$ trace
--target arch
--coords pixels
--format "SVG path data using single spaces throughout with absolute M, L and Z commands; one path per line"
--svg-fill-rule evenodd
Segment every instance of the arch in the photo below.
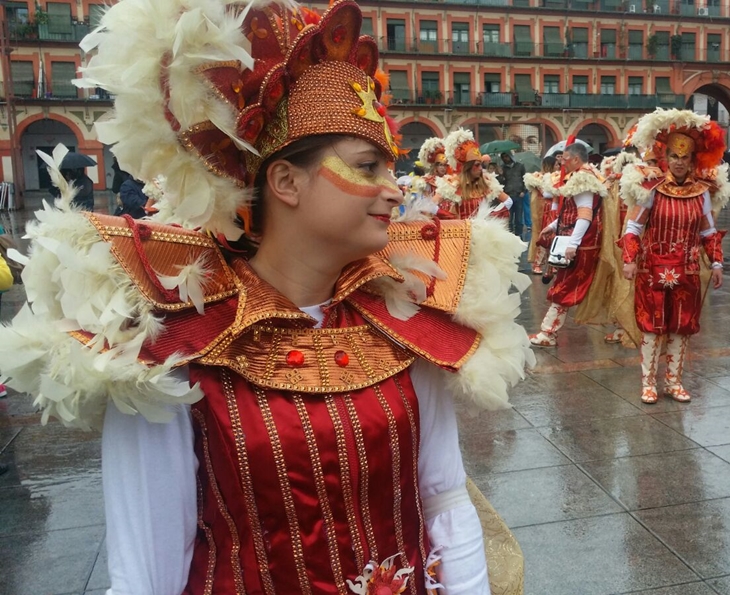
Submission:
M 694 74 L 685 80 L 682 89 L 683 94 L 688 97 L 696 93 L 701 93 L 714 98 L 722 103 L 730 110 L 730 74 L 723 72 L 703 71 Z
M 591 145 L 596 153 L 602 153 L 608 148 L 618 146 L 619 142 L 618 134 L 610 123 L 601 119 L 585 120 L 577 125 L 573 133 Z
M 709 115 L 711 119 L 717 121 L 726 126 L 728 122 L 728 112 L 730 112 L 730 88 L 720 83 L 711 83 L 698 86 L 691 95 L 688 96 L 686 107 L 698 113 Z M 724 106 L 724 110 L 719 107 Z
M 418 158 L 418 152 L 424 141 L 434 136 L 442 136 L 435 131 L 430 123 L 420 118 L 417 121 L 414 119 L 401 125 L 399 131 L 403 138 L 402 143 L 402 148 L 409 150 L 409 153 L 398 160 L 397 169 L 411 170 L 412 165 Z
M 397 120 L 401 134 L 406 126 L 422 124 L 431 130 L 431 136 L 443 136 L 444 134 L 441 126 L 436 122 L 434 122 L 421 115 L 417 115 Z
M 37 155 L 34 150 L 38 149 L 49 152 L 60 142 L 74 149 L 84 153 L 94 158 L 98 165 L 87 168 L 87 174 L 93 181 L 96 189 L 105 188 L 106 180 L 99 180 L 99 172 L 104 170 L 103 144 L 95 139 L 87 139 L 79 126 L 74 120 L 50 111 L 47 116 L 42 113 L 34 114 L 20 121 L 16 133 L 19 140 L 23 157 L 22 165 L 27 189 L 34 190 L 49 188 L 50 180 L 41 159 Z

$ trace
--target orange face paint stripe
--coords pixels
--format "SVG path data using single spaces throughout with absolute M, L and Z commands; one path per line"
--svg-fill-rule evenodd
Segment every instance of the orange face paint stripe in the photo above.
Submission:
M 323 159 L 318 173 L 339 189 L 349 194 L 366 198 L 374 198 L 385 189 L 397 190 L 397 186 L 392 182 L 380 176 L 371 178 L 351 167 L 339 158 L 340 157 L 333 156 Z

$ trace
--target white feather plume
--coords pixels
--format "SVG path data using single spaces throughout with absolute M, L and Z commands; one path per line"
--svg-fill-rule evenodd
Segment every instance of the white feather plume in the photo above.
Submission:
M 629 208 L 635 205 L 648 206 L 653 191 L 643 186 L 646 181 L 657 179 L 663 175 L 660 169 L 647 166 L 640 163 L 628 164 L 624 169 L 619 183 L 620 197 Z
M 458 180 L 457 176 L 453 174 L 437 178 L 436 183 L 436 192 L 442 199 L 447 200 L 457 205 L 461 203 L 462 198 L 458 193 Z
M 168 421 L 172 415 L 171 407 L 178 403 L 191 403 L 203 397 L 200 390 L 172 377 L 169 372 L 182 361 L 173 355 L 160 365 L 150 367 L 136 362 L 142 345 L 156 337 L 163 327 L 154 314 L 152 305 L 142 296 L 87 218 L 74 210 L 57 210 L 44 203 L 44 208 L 36 213 L 37 220 L 28 224 L 27 232 L 31 242 L 31 254 L 23 273 L 28 302 L 8 326 L 0 326 L 0 358 L 10 386 L 36 396 L 35 404 L 42 409 L 44 424 L 50 416 L 60 419 L 65 425 L 87 429 L 100 426 L 107 402 L 111 398 L 120 410 L 127 413 L 139 412 L 151 421 Z M 68 333 L 83 330 L 91 337 L 85 346 Z
M 444 140 L 445 154 L 448 162 L 451 167 L 456 170 L 458 163 L 455 156 L 455 153 L 458 147 L 464 143 L 470 141 L 474 141 L 474 137 L 472 131 L 464 128 L 460 128 L 450 133 Z
M 671 126 L 693 128 L 700 130 L 705 129 L 709 123 L 710 117 L 706 115 L 700 115 L 690 110 L 668 109 L 657 108 L 654 112 L 644 115 L 638 120 L 635 131 L 632 137 L 632 144 L 643 151 L 653 147 L 658 133 L 663 130 L 668 130 Z
M 55 202 L 57 208 L 67 211 L 71 209 L 72 201 L 79 190 L 65 179 L 60 171 L 63 160 L 70 150 L 64 145 L 59 142 L 53 150 L 51 156 L 40 150 L 36 150 L 36 152 L 46 165 L 50 177 L 53 184 L 59 190 L 60 195 Z
M 608 191 L 600 174 L 595 169 L 581 169 L 572 173 L 566 183 L 559 188 L 558 192 L 565 197 L 572 197 L 584 192 L 590 192 L 598 195 L 604 198 L 608 195 Z
M 238 60 L 245 67 L 251 68 L 253 61 L 247 49 L 249 45 L 240 28 L 243 16 L 239 8 L 224 0 L 126 0 L 110 7 L 102 19 L 102 26 L 85 38 L 82 44 L 86 51 L 99 50 L 82 70 L 83 78 L 75 82 L 80 87 L 103 87 L 115 96 L 115 110 L 112 120 L 96 124 L 97 135 L 102 142 L 112 145 L 121 167 L 139 179 L 150 180 L 159 175 L 166 176 L 165 199 L 154 219 L 191 228 L 201 227 L 235 240 L 243 233 L 235 222 L 236 211 L 252 199 L 251 193 L 230 180 L 211 173 L 197 155 L 184 149 L 165 118 L 161 76 L 167 76 L 170 90 L 169 107 L 184 130 L 195 124 L 209 120 L 226 133 L 240 149 L 251 150 L 250 146 L 234 134 L 236 111 L 215 95 L 195 69 L 214 60 Z M 170 55 L 166 71 L 161 67 Z
M 471 222 L 472 228 L 470 253 L 464 290 L 454 317 L 456 321 L 478 331 L 482 337 L 479 347 L 458 373 L 448 375 L 448 383 L 454 394 L 463 398 L 473 413 L 483 409 L 492 410 L 509 407 L 508 389 L 525 377 L 525 368 L 534 366 L 535 360 L 525 329 L 515 321 L 520 311 L 520 293 L 532 284 L 530 279 L 517 270 L 520 257 L 527 245 L 508 231 L 504 222 L 489 216 L 490 209 L 483 207 Z
M 187 265 L 175 265 L 179 272 L 176 276 L 167 276 L 158 274 L 158 278 L 163 287 L 168 290 L 177 289 L 181 302 L 186 303 L 189 299 L 194 305 L 197 311 L 200 315 L 204 315 L 204 287 L 210 277 L 211 271 L 210 267 L 206 264 L 204 254 L 194 262 Z
M 431 137 L 424 142 L 419 150 L 418 159 L 425 167 L 428 167 L 429 157 L 438 149 L 444 149 L 444 140 L 438 137 Z

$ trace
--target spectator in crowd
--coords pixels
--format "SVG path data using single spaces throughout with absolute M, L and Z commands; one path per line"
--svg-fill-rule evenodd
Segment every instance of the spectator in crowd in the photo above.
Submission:
M 525 167 L 520 163 L 514 161 L 510 153 L 506 152 L 501 154 L 501 159 L 503 163 L 503 180 L 504 192 L 512 199 L 513 205 L 510 214 L 510 229 L 516 235 L 521 237 L 523 232 L 524 200 L 527 195 L 527 190 L 524 183 Z

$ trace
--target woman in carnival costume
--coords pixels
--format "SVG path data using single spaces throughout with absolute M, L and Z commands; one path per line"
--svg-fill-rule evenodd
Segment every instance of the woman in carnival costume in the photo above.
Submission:
M 689 110 L 658 110 L 639 119 L 632 142 L 642 150 L 653 150 L 658 142 L 664 145 L 668 171 L 631 165 L 625 169 L 620 183 L 621 195 L 629 206 L 628 222 L 621 243 L 623 254 L 623 273 L 628 280 L 635 279 L 635 320 L 642 334 L 641 343 L 642 381 L 641 402 L 655 404 L 658 399 L 656 374 L 662 343 L 666 341 L 667 367 L 663 390 L 665 395 L 681 403 L 692 399 L 682 385 L 682 372 L 690 336 L 699 332 L 699 321 L 703 300 L 702 265 L 701 248 L 710 261 L 712 286 L 718 289 L 722 283 L 722 239 L 725 232 L 716 230 L 714 218 L 730 197 L 730 185 L 727 180 L 728 166 L 720 164 L 725 148 L 724 131 L 707 116 L 700 116 Z
M 494 221 L 389 223 L 391 210 L 403 200 L 387 167 L 399 155 L 395 134 L 381 99 L 376 42 L 360 35 L 361 12 L 353 0 L 336 1 L 321 17 L 292 3 L 240 5 L 222 0 L 122 0 L 105 13 L 102 30 L 84 40 L 85 51 L 98 47 L 81 84 L 108 89 L 116 97 L 115 118 L 97 127 L 102 142 L 110 143 L 124 168 L 143 180 L 166 175 L 165 190 L 153 222 L 80 213 L 69 206 L 72 190 L 65 186 L 56 210 L 48 206 L 27 229 L 34 243 L 25 281 L 32 300 L 0 335 L 0 359 L 13 387 L 35 395 L 45 421 L 52 415 L 71 427 L 103 428 L 103 467 L 111 594 L 302 593 L 488 594 L 522 593 L 522 558 L 515 540 L 463 473 L 452 395 L 481 410 L 507 406 L 507 392 L 533 360 L 524 330 L 514 322 L 526 278 L 516 271 L 522 244 Z M 62 150 L 47 161 L 60 164 Z M 481 526 L 485 529 L 488 577 Z
M 476 215 L 482 202 L 485 201 L 495 208 L 491 211 L 493 217 L 505 218 L 509 216 L 509 210 L 512 205 L 512 200 L 505 192 L 494 174 L 484 173 L 481 153 L 470 130 L 459 128 L 444 139 L 445 153 L 447 161 L 453 172 L 437 181 L 437 198 L 440 209 L 450 212 L 459 219 L 467 219 Z
M 437 137 L 433 137 L 426 140 L 420 148 L 418 156 L 418 161 L 430 168 L 427 174 L 419 178 L 413 189 L 423 197 L 434 201 L 437 185 L 437 180 L 445 176 L 448 172 L 448 168 L 443 139 Z

